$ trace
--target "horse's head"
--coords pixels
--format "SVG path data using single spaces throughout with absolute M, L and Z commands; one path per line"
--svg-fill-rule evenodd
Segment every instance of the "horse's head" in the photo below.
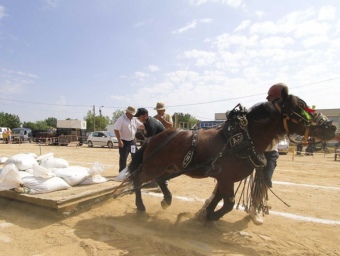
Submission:
M 282 90 L 281 98 L 273 102 L 276 107 L 281 113 L 283 120 L 284 127 L 288 135 L 294 133 L 299 135 L 303 135 L 305 139 L 309 136 L 314 137 L 323 141 L 329 140 L 335 137 L 336 126 L 332 124 L 332 121 L 328 120 L 328 118 L 321 113 L 317 113 L 306 104 L 303 100 L 296 96 L 292 95 L 288 95 L 286 91 Z

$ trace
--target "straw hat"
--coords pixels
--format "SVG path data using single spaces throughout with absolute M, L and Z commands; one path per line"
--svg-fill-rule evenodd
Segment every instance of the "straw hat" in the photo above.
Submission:
M 165 110 L 166 109 L 164 103 L 162 102 L 157 102 L 156 107 L 156 108 L 153 109 L 155 110 Z
M 134 107 L 130 106 L 128 106 L 128 107 L 125 111 L 133 115 L 137 114 L 136 113 L 136 109 Z

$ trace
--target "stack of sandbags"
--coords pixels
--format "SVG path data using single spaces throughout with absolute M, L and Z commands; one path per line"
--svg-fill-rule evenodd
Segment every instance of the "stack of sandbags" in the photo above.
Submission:
M 16 191 L 31 194 L 46 193 L 67 188 L 81 184 L 82 185 L 96 184 L 108 181 L 108 179 L 100 175 L 104 170 L 104 166 L 97 162 L 90 168 L 79 166 L 69 166 L 69 163 L 65 160 L 61 158 L 55 158 L 53 152 L 39 156 L 31 153 L 29 154 L 17 154 L 5 160 L 3 171 L 0 172 L 0 190 L 16 189 Z

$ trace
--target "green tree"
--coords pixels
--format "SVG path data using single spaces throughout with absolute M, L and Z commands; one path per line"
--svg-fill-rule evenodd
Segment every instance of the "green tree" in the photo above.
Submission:
M 29 128 L 33 130 L 39 129 L 37 128 L 36 127 L 35 123 L 31 122 L 23 122 L 22 125 L 22 127 L 27 128 Z
M 113 112 L 112 119 L 112 124 L 114 124 L 117 120 L 118 118 L 124 114 L 125 114 L 125 111 L 121 110 L 117 110 Z
M 83 119 L 83 120 L 87 122 L 87 127 L 86 132 L 90 132 L 94 130 L 93 123 L 94 119 L 93 117 L 93 113 L 89 110 L 86 115 Z
M 93 124 L 95 120 L 95 129 L 96 131 L 101 130 L 105 130 L 106 126 L 110 123 L 110 118 L 107 116 L 96 116 L 94 121 L 94 119 L 93 112 L 89 110 L 87 113 L 87 115 L 82 119 L 87 122 L 87 127 L 86 131 L 89 132 L 94 131 L 94 130 Z
M 48 118 L 44 120 L 46 124 L 50 127 L 56 128 L 57 126 L 57 118 L 51 117 Z
M 181 128 L 191 128 L 196 124 L 200 121 L 199 120 L 187 113 L 187 114 L 180 113 L 176 113 L 173 116 L 173 120 L 176 114 L 177 114 L 178 118 L 178 124 L 179 124 Z
M 20 120 L 19 116 L 6 113 L 2 112 L 0 112 L 0 126 L 4 127 L 15 128 L 20 127 Z

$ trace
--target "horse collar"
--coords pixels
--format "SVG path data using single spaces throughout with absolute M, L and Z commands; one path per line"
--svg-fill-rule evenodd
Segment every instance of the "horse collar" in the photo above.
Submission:
M 260 154 L 256 152 L 255 147 L 251 138 L 248 131 L 248 121 L 246 117 L 247 110 L 239 104 L 233 110 L 228 113 L 227 120 L 224 125 L 223 129 L 223 133 L 227 141 L 223 150 L 222 155 L 226 156 L 235 155 L 242 159 L 247 159 L 250 164 L 255 168 L 264 167 L 266 164 L 266 159 L 264 154 Z M 236 108 L 239 107 L 239 110 Z

